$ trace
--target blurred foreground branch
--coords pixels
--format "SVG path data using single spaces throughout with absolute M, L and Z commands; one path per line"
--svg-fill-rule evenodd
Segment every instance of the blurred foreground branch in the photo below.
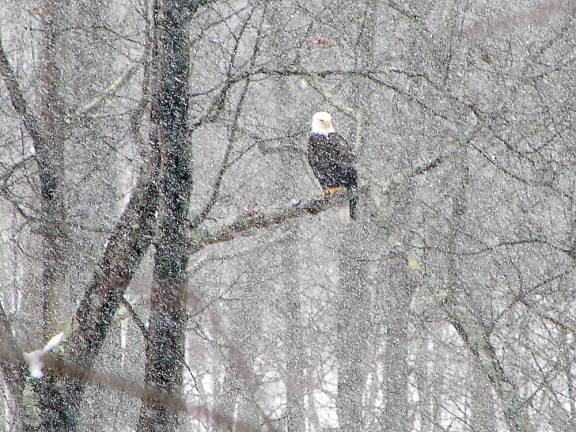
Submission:
M 213 424 L 222 426 L 242 432 L 247 432 L 251 430 L 245 425 L 206 407 L 187 403 L 185 399 L 175 393 L 158 391 L 159 389 L 145 386 L 139 383 L 113 374 L 98 372 L 60 359 L 53 355 L 46 355 L 43 359 L 45 366 L 58 375 L 74 380 L 99 386 L 117 392 L 121 392 L 140 399 L 152 399 L 176 412 L 182 412 L 202 421 L 209 421 Z M 0 345 L 0 360 L 23 365 L 22 353 L 15 352 L 6 345 Z

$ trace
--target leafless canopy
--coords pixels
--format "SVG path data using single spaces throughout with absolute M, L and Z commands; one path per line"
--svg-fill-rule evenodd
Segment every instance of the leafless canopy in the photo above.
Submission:
M 571 0 L 372 0 L 350 1 L 334 0 L 1 0 L 0 27 L 0 429 L 13 431 L 132 430 L 144 431 L 470 431 L 559 432 L 576 430 L 576 6 Z M 354 148 L 359 179 L 358 220 L 343 225 L 338 216 L 351 199 L 346 190 L 324 198 L 307 162 L 306 147 L 311 116 L 316 111 L 330 111 L 336 129 Z

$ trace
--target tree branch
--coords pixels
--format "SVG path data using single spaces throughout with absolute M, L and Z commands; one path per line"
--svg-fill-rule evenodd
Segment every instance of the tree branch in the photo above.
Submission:
M 270 227 L 281 224 L 291 219 L 317 214 L 340 205 L 348 204 L 349 200 L 347 192 L 339 192 L 327 198 L 315 198 L 302 203 L 295 204 L 280 208 L 269 209 L 254 214 L 250 213 L 242 215 L 237 218 L 233 222 L 220 224 L 208 229 L 201 227 L 192 230 L 190 235 L 191 247 L 192 250 L 198 250 L 205 246 L 231 240 L 241 235 L 254 228 L 260 229 Z
M 561 330 L 563 331 L 573 333 L 571 334 L 576 335 L 576 325 L 567 324 L 558 319 L 543 312 L 539 310 L 537 306 L 533 304 L 522 294 L 517 297 L 517 301 L 531 311 L 537 316 L 543 320 L 551 323 Z
M 131 80 L 140 66 L 140 64 L 135 64 L 126 71 L 106 88 L 103 92 L 77 110 L 77 115 L 83 116 L 89 114 L 97 109 L 108 99 Z
M 210 197 L 202 210 L 194 219 L 191 225 L 195 227 L 199 226 L 206 218 L 215 204 L 219 195 L 222 182 L 226 171 L 230 166 L 229 161 L 230 155 L 235 144 L 239 120 L 242 109 L 248 90 L 251 80 L 247 79 L 242 90 L 233 116 L 232 123 L 229 128 L 228 142 L 220 168 L 216 176 L 216 179 Z M 233 69 L 240 44 L 244 33 L 247 28 L 253 13 L 252 11 L 243 24 L 241 28 L 235 44 L 231 59 L 228 66 L 227 76 L 231 75 Z M 261 32 L 259 28 L 258 36 L 250 60 L 252 67 L 254 63 L 259 50 Z
M 451 153 L 438 156 L 428 161 L 413 168 L 409 168 L 401 171 L 392 177 L 389 181 L 384 184 L 380 184 L 375 181 L 372 181 L 380 187 L 382 192 L 386 194 L 392 189 L 405 182 L 409 179 L 418 175 L 422 175 L 439 167 L 443 163 L 450 159 L 454 155 Z
M 191 251 L 196 251 L 206 246 L 213 244 L 231 240 L 244 234 L 248 231 L 255 228 L 259 229 L 266 228 L 281 224 L 289 220 L 317 214 L 342 205 L 348 205 L 349 201 L 348 191 L 342 191 L 325 198 L 316 198 L 279 208 L 273 208 L 255 213 L 248 213 L 239 216 L 232 222 L 224 223 L 208 228 L 202 226 L 197 228 L 191 223 L 190 245 Z M 449 158 L 445 156 L 439 156 L 431 160 L 401 173 L 393 179 L 384 187 L 386 191 L 392 186 L 414 176 L 423 174 L 438 167 Z M 358 193 L 366 193 L 367 189 L 362 190 Z
M 89 371 L 92 367 L 108 333 L 109 327 L 120 303 L 122 297 L 150 244 L 153 238 L 156 220 L 155 215 L 158 203 L 158 189 L 156 184 L 159 165 L 152 163 L 142 168 L 138 182 L 130 200 L 110 238 L 97 268 L 94 272 L 90 283 L 86 288 L 84 296 L 76 312 L 72 333 L 67 339 L 66 350 L 66 357 Z M 64 397 L 69 409 L 74 410 L 81 399 L 84 388 L 84 380 L 71 380 L 66 383 Z
M 40 123 L 36 116 L 28 108 L 13 70 L 8 60 L 2 44 L 1 35 L 0 37 L 0 75 L 4 81 L 6 86 L 14 109 L 21 117 L 27 131 L 30 135 L 37 151 L 44 146 L 44 140 Z
M 298 77 L 305 80 L 310 84 L 312 78 L 347 77 L 363 78 L 369 80 L 378 85 L 392 91 L 420 107 L 424 110 L 441 119 L 453 126 L 460 127 L 466 126 L 466 119 L 464 115 L 458 116 L 457 110 L 452 110 L 448 113 L 440 112 L 435 106 L 405 90 L 400 86 L 382 79 L 377 75 L 389 73 L 399 73 L 412 78 L 422 78 L 425 76 L 404 71 L 400 71 L 396 68 L 392 67 L 375 70 L 334 69 L 322 70 L 307 70 L 296 67 L 289 67 L 278 69 L 274 69 L 263 67 L 259 67 L 254 69 L 242 72 L 228 79 L 222 89 L 228 91 L 231 86 L 238 82 L 251 77 L 261 75 L 267 76 Z M 437 91 L 439 96 L 449 99 L 452 103 L 457 102 L 466 114 L 472 110 L 471 106 L 452 95 L 440 89 L 436 86 L 428 79 L 426 79 L 427 83 L 431 85 Z M 324 94 L 316 85 L 312 88 L 325 97 L 331 103 L 333 103 L 349 115 L 353 114 L 350 109 L 339 104 L 328 94 Z
M 440 303 L 449 320 L 477 359 L 482 370 L 491 381 L 501 402 L 506 422 L 510 429 L 519 432 L 533 432 L 534 428 L 530 421 L 525 404 L 520 395 L 518 387 L 505 373 L 501 363 L 496 354 L 495 349 L 485 329 L 472 317 L 453 304 L 453 299 L 449 298 Z
M 147 338 L 148 334 L 148 330 L 145 323 L 142 320 L 127 299 L 123 295 L 119 299 L 120 304 L 124 307 L 130 316 L 141 332 L 144 338 Z
M 406 18 L 413 21 L 418 21 L 422 19 L 420 16 L 402 7 L 394 1 L 392 0 L 388 0 L 384 3 L 391 9 L 395 11 Z
M 212 3 L 216 3 L 216 0 L 190 0 L 189 4 L 187 8 L 188 10 L 186 15 L 184 19 L 186 20 L 186 21 L 191 19 L 201 7 L 206 6 Z
M 169 392 L 162 392 L 155 388 L 111 374 L 97 372 L 70 362 L 64 361 L 49 353 L 43 359 L 46 368 L 50 369 L 62 377 L 75 381 L 80 381 L 85 384 L 91 383 L 110 390 L 124 393 L 143 400 L 147 398 L 156 401 L 164 406 L 170 407 L 174 411 L 186 413 L 196 419 L 207 420 L 214 424 L 228 427 L 241 432 L 247 432 L 252 431 L 246 425 L 201 405 L 189 404 L 186 400 L 175 393 Z M 6 361 L 25 366 L 23 357 L 14 355 L 13 351 L 7 349 L 0 345 L 0 361 Z

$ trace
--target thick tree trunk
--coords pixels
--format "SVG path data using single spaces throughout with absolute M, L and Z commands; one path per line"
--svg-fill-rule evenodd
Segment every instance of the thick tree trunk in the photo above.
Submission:
M 280 255 L 284 273 L 282 280 L 285 307 L 284 311 L 285 331 L 284 335 L 286 363 L 285 379 L 286 393 L 286 432 L 305 432 L 305 410 L 304 406 L 305 386 L 304 378 L 305 374 L 304 361 L 305 356 L 303 331 L 304 327 L 301 303 L 302 288 L 299 276 L 298 243 L 297 244 L 299 225 L 297 221 L 291 221 L 286 224 L 289 239 L 286 244 L 281 246 Z M 283 187 L 287 196 L 299 196 L 298 184 L 291 180 L 297 177 L 301 166 L 295 163 L 293 156 L 282 152 L 280 156 L 283 178 L 290 179 Z M 283 95 L 288 93 L 289 89 L 281 79 L 275 86 L 278 113 L 282 110 Z M 273 23 L 282 35 L 282 23 L 276 21 L 282 19 L 282 15 L 277 13 L 280 6 L 271 8 Z M 289 42 L 281 39 L 282 42 Z
M 465 222 L 464 218 L 467 210 L 466 197 L 469 183 L 468 170 L 468 163 L 465 144 L 461 142 L 461 147 L 456 161 L 455 178 L 458 183 L 453 199 L 451 227 L 447 244 L 449 260 L 448 265 L 448 288 L 441 298 L 440 303 L 447 318 L 457 331 L 476 360 L 476 365 L 490 381 L 500 401 L 507 426 L 513 432 L 531 432 L 535 430 L 529 418 L 525 404 L 521 398 L 517 387 L 506 374 L 502 366 L 490 339 L 490 335 L 482 322 L 469 311 L 457 304 L 457 297 L 459 286 L 459 268 L 457 260 L 458 252 L 458 234 L 464 231 L 463 227 Z
M 361 275 L 362 269 L 355 266 L 355 260 L 349 259 L 343 259 L 340 267 L 342 280 L 340 284 L 338 304 L 337 326 L 338 338 L 336 355 L 338 364 L 338 374 L 337 397 L 336 402 L 340 432 L 350 432 L 364 430 L 363 394 L 366 375 L 366 360 L 367 338 L 369 334 L 369 321 L 370 293 L 369 288 Z
M 11 410 L 11 415 L 14 419 L 14 429 L 17 431 L 24 429 L 24 417 L 25 409 L 22 398 L 24 387 L 24 368 L 12 360 L 12 356 L 19 357 L 20 349 L 12 333 L 11 324 L 1 304 L 0 306 L 0 379 L 4 384 L 6 389 L 9 393 L 12 400 L 11 404 L 7 403 L 7 409 Z
M 471 423 L 477 432 L 491 432 L 497 430 L 497 420 L 495 402 L 492 389 L 488 380 L 479 368 L 473 364 L 470 376 L 470 391 Z
M 299 275 L 298 246 L 297 240 L 298 236 L 298 225 L 294 222 L 288 222 L 286 227 L 288 234 L 286 244 L 281 246 L 279 252 L 281 271 L 281 299 L 279 310 L 284 324 L 283 339 L 285 362 L 285 367 L 283 378 L 286 391 L 286 406 L 284 414 L 287 432 L 305 432 L 305 418 L 304 397 L 306 393 L 305 373 L 304 328 L 301 302 L 302 294 L 301 282 Z M 293 178 L 294 172 L 288 168 L 290 164 L 288 158 L 282 157 L 287 174 L 286 178 Z
M 415 288 L 415 282 L 405 262 L 401 260 L 390 265 L 390 274 L 386 275 L 389 282 L 386 292 L 385 304 L 382 309 L 387 312 L 384 318 L 387 327 L 385 341 L 386 345 L 383 355 L 383 373 L 382 388 L 384 399 L 380 420 L 383 430 L 390 431 L 406 432 L 411 430 L 408 412 L 409 407 L 408 394 L 410 369 L 408 363 L 408 357 L 410 342 L 410 337 L 408 328 L 410 307 Z M 406 215 L 411 209 L 411 195 L 406 195 L 402 201 L 405 205 L 404 211 L 397 207 L 398 215 Z
M 228 328 L 223 330 L 219 325 L 214 329 L 220 337 L 224 336 L 222 352 L 222 360 L 225 372 L 223 384 L 217 398 L 216 407 L 218 414 L 227 416 L 253 430 L 259 430 L 262 420 L 260 409 L 255 398 L 257 384 L 253 375 L 254 361 L 257 351 L 257 347 L 261 324 L 260 325 L 261 313 L 259 307 L 261 303 L 260 293 L 254 290 L 255 284 L 245 286 L 237 291 L 239 301 L 232 306 Z M 219 424 L 213 429 L 219 432 L 231 432 L 231 426 L 224 424 Z M 260 256 L 256 255 L 254 259 L 259 261 Z M 246 265 L 252 265 L 249 261 Z
M 364 430 L 364 402 L 363 398 L 367 374 L 366 365 L 366 358 L 368 351 L 368 338 L 371 333 L 370 326 L 371 292 L 366 279 L 367 269 L 366 264 L 367 252 L 362 243 L 370 237 L 360 218 L 350 223 L 346 228 L 341 240 L 339 293 L 337 307 L 337 323 L 338 339 L 336 353 L 338 368 L 338 379 L 336 405 L 340 430 L 343 432 Z M 366 0 L 362 6 L 359 22 L 364 29 L 358 40 L 355 54 L 356 69 L 361 70 L 369 67 L 373 61 L 374 19 L 375 0 Z M 354 100 L 356 119 L 355 150 L 361 149 L 366 136 L 366 127 L 365 120 L 371 101 L 370 90 L 366 83 L 358 81 L 355 85 Z M 362 163 L 359 159 L 358 166 Z
M 64 20 L 63 12 L 66 5 L 66 0 L 45 0 L 42 5 L 44 30 L 42 57 L 42 93 L 41 118 L 44 140 L 40 143 L 34 142 L 40 182 L 40 200 L 42 212 L 40 230 L 42 237 L 42 339 L 44 343 L 63 328 L 65 312 L 70 304 L 70 299 L 65 285 L 67 268 L 68 238 L 65 227 L 66 217 L 66 208 L 64 194 L 64 153 L 66 137 L 66 128 L 62 78 L 58 53 Z M 33 380 L 33 386 L 38 398 L 38 404 L 41 414 L 41 430 L 56 430 L 61 424 L 62 401 L 59 393 L 55 388 L 55 378 L 47 373 L 42 380 Z
M 379 416 L 379 423 L 384 430 L 403 432 L 411 430 L 412 426 L 409 417 L 409 381 L 410 367 L 408 363 L 411 336 L 409 332 L 410 312 L 411 303 L 416 289 L 416 280 L 418 273 L 407 265 L 406 258 L 380 264 L 384 270 L 381 277 L 384 282 L 376 302 L 383 316 L 380 318 L 386 327 L 385 346 L 383 357 L 383 371 L 382 388 L 384 399 L 382 410 Z M 387 205 L 390 212 L 389 217 L 389 234 L 404 246 L 412 244 L 414 240 L 414 234 L 407 228 L 415 225 L 412 216 L 415 208 L 414 199 L 416 189 L 414 179 L 409 179 L 391 193 Z M 385 233 L 381 238 L 382 243 L 389 239 Z
M 415 366 L 416 382 L 419 400 L 418 409 L 422 432 L 439 432 L 443 430 L 440 424 L 440 413 L 444 391 L 443 374 L 437 373 L 437 369 L 443 365 L 437 365 L 437 362 L 431 354 L 434 349 L 433 341 L 428 337 L 424 337 L 421 341 L 416 354 L 418 361 Z M 432 329 L 438 331 L 438 325 Z
M 119 306 L 119 302 L 153 239 L 155 224 L 155 214 L 158 202 L 157 177 L 159 172 L 157 163 L 153 161 L 144 166 L 133 194 L 120 220 L 111 236 L 103 256 L 85 293 L 82 301 L 76 313 L 76 327 L 67 343 L 66 359 L 85 368 L 88 375 L 102 347 L 114 316 Z M 74 427 L 75 411 L 81 400 L 85 385 L 84 381 L 68 379 L 66 384 L 61 416 L 65 431 Z
M 35 149 L 39 172 L 42 214 L 41 231 L 43 239 L 42 279 L 43 283 L 43 301 L 42 308 L 43 338 L 46 342 L 61 326 L 60 306 L 66 297 L 63 293 L 66 270 L 67 237 L 65 228 L 66 212 L 64 196 L 64 150 L 66 135 L 62 80 L 57 57 L 59 41 L 63 24 L 63 10 L 66 0 L 46 0 L 43 4 L 44 35 L 42 57 L 43 71 L 41 75 L 43 92 L 41 117 L 44 134 L 44 143 Z
M 285 378 L 286 390 L 286 412 L 287 432 L 305 432 L 304 389 L 304 355 L 303 328 L 301 306 L 301 294 L 300 283 L 298 279 L 297 250 L 294 241 L 297 231 L 297 227 L 292 225 L 290 236 L 292 240 L 288 245 L 282 248 L 282 260 L 285 271 L 284 284 L 286 308 L 286 331 L 285 335 L 286 341 L 286 374 Z
M 188 255 L 185 227 L 191 191 L 190 154 L 187 123 L 188 103 L 189 37 L 184 15 L 188 1 L 166 0 L 160 2 L 156 19 L 158 58 L 153 61 L 160 66 L 157 77 L 159 81 L 152 101 L 154 113 L 152 120 L 159 133 L 162 163 L 161 168 L 159 219 L 159 233 L 155 244 L 154 283 L 150 306 L 149 331 L 147 339 L 145 381 L 146 385 L 154 387 L 163 392 L 177 392 L 181 390 L 184 357 L 185 301 Z M 138 427 L 138 431 L 171 431 L 176 429 L 178 416 L 156 400 L 149 398 L 143 401 Z
M 237 375 L 238 371 L 234 370 L 232 367 L 228 367 L 228 363 L 227 359 L 224 359 L 224 375 L 222 384 L 216 396 L 215 411 L 220 415 L 226 416 L 231 419 L 235 419 L 235 409 L 240 390 L 237 380 Z M 219 432 L 232 432 L 232 426 L 223 424 L 214 426 L 213 430 Z

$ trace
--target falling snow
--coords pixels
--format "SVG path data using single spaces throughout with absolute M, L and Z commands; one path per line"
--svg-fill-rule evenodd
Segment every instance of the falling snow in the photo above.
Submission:
M 221 0 L 1 0 L 0 27 L 0 430 L 33 430 L 371 432 L 566 432 L 576 430 L 576 259 L 575 166 L 576 39 L 574 2 L 555 0 L 384 1 Z M 345 190 L 325 197 L 307 160 L 307 145 L 312 114 L 329 111 L 336 131 L 353 147 L 358 175 L 358 212 L 356 220 L 340 221 L 350 202 Z

